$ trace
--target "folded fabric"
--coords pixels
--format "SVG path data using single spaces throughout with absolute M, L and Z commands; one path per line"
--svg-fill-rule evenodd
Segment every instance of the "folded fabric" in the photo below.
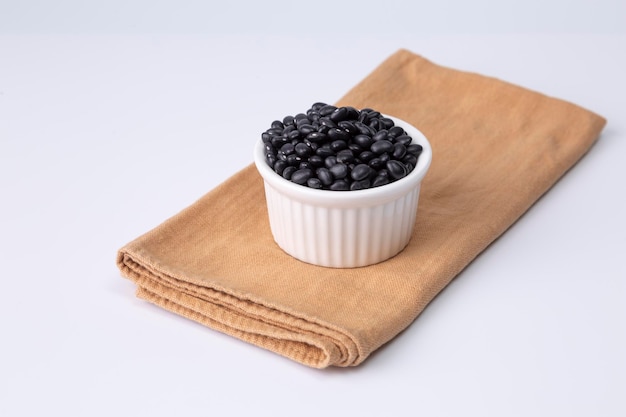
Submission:
M 392 55 L 337 103 L 362 108 L 369 107 L 405 120 L 417 127 L 430 139 L 433 149 L 433 164 L 422 185 L 416 225 L 410 243 L 400 254 L 385 262 L 363 268 L 337 269 L 309 265 L 288 256 L 274 243 L 269 227 L 262 180 L 253 165 L 246 167 L 186 209 L 120 249 L 117 261 L 122 274 L 136 283 L 138 296 L 180 315 L 312 367 L 356 366 L 413 322 L 423 309 L 461 270 L 520 217 L 544 193 L 589 149 L 605 125 L 605 119 L 580 107 L 496 79 L 438 66 L 404 49 Z

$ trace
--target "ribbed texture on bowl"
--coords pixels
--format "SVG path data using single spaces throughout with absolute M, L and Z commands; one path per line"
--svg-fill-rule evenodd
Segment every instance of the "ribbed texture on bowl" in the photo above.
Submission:
M 365 266 L 383 261 L 399 253 L 408 243 L 411 237 L 416 217 L 421 182 L 429 168 L 432 157 L 432 150 L 428 141 L 420 131 L 402 120 L 388 116 L 398 125 L 402 126 L 415 142 L 424 146 L 416 167 L 406 177 L 386 185 L 357 191 L 341 191 L 315 190 L 289 181 L 274 172 L 265 159 L 265 149 L 262 141 L 257 142 L 254 153 L 255 163 L 264 180 L 267 205 L 271 230 L 275 241 L 285 252 L 302 261 L 321 266 L 344 268 Z
M 271 228 L 275 240 L 284 251 L 302 261 L 322 266 L 343 268 L 365 266 L 383 261 L 399 253 L 409 242 L 415 221 L 419 194 L 419 186 L 400 198 L 383 204 L 368 207 L 350 208 L 336 208 L 313 205 L 293 200 L 277 191 L 266 183 L 265 189 Z

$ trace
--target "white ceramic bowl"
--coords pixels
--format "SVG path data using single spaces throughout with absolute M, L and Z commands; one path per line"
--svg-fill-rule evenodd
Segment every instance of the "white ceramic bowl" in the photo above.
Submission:
M 412 142 L 422 145 L 423 149 L 416 167 L 406 177 L 383 186 L 355 191 L 336 191 L 312 189 L 292 182 L 277 174 L 266 162 L 264 144 L 260 139 L 254 150 L 255 164 L 264 181 L 265 192 L 271 230 L 275 241 L 286 253 L 302 261 L 321 266 L 343 268 L 366 266 L 387 260 L 402 251 L 410 240 L 415 222 L 421 182 L 428 170 L 432 159 L 432 149 L 426 137 L 415 127 L 397 118 L 386 116 L 390 118 L 413 138 Z

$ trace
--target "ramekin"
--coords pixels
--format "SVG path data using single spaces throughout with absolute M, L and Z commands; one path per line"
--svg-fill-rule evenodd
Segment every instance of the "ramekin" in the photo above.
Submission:
M 412 139 L 423 147 L 416 166 L 406 177 L 380 187 L 351 191 L 335 191 L 314 189 L 294 183 L 277 174 L 266 162 L 264 144 L 260 139 L 254 149 L 255 164 L 263 179 L 271 232 L 276 243 L 288 254 L 304 262 L 324 267 L 347 268 L 367 266 L 387 260 L 402 251 L 410 241 L 415 223 L 421 183 L 431 164 L 432 150 L 429 141 L 418 129 L 403 120 L 387 115 L 395 124 L 402 127 Z

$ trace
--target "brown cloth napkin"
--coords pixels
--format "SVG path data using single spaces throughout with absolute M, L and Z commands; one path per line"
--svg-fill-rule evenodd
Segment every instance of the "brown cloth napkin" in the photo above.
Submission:
M 578 106 L 487 77 L 438 66 L 405 50 L 397 51 L 339 101 L 338 105 L 350 105 L 359 108 L 370 107 L 405 120 L 417 127 L 430 139 L 433 149 L 433 164 L 422 185 L 416 226 L 408 247 L 394 258 L 376 265 L 351 269 L 332 269 L 305 264 L 285 254 L 274 242 L 269 228 L 262 180 L 251 164 L 186 209 L 119 250 L 117 261 L 122 274 L 138 284 L 137 295 L 166 309 L 243 340 L 275 352 L 312 367 L 359 365 L 368 355 L 402 331 L 459 272 L 524 213 L 542 195 L 591 147 L 605 124 L 605 119 Z

